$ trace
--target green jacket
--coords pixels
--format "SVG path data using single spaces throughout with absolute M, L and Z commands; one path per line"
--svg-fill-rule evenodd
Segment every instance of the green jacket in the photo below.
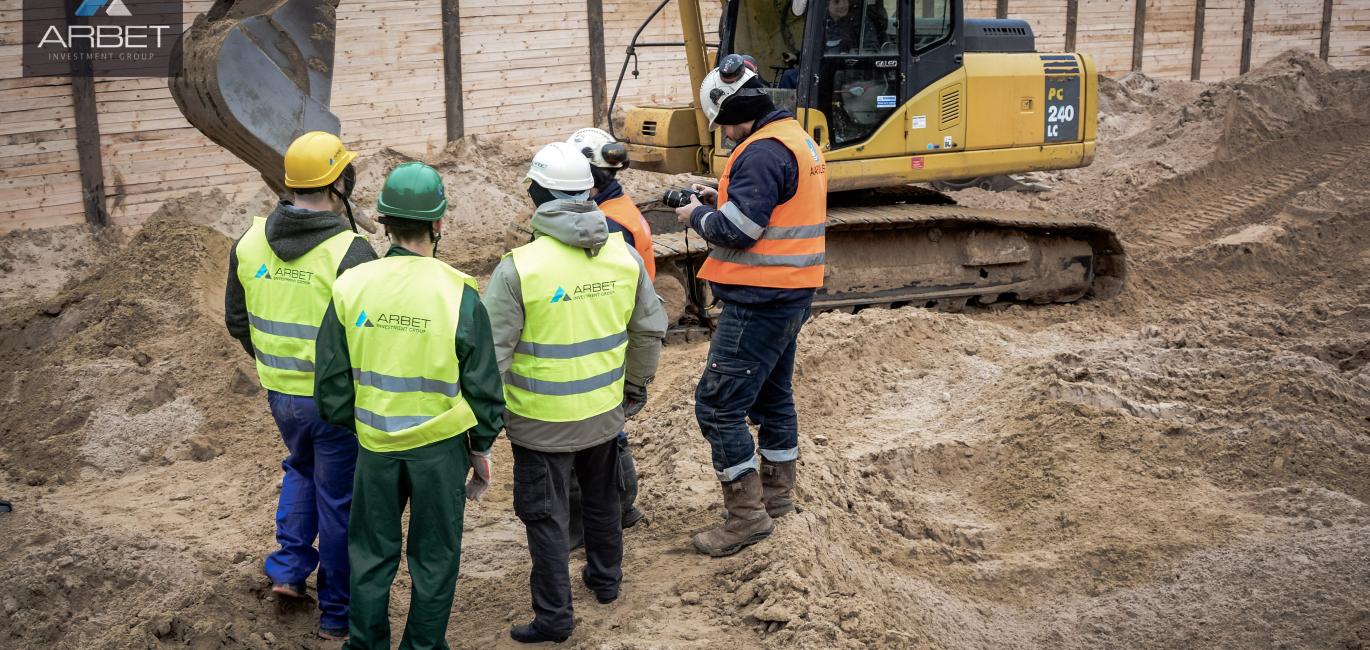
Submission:
M 483 452 L 490 449 L 503 426 L 504 399 L 503 386 L 494 348 L 489 318 L 476 290 L 465 287 L 455 343 L 457 357 L 460 365 L 460 384 L 463 395 L 476 417 L 477 423 L 467 434 L 470 447 L 473 451 Z M 347 347 L 345 329 L 338 319 L 335 306 L 330 304 L 321 324 L 316 343 L 316 401 L 323 419 L 355 431 L 354 414 L 355 396 L 351 362 Z M 392 246 L 386 256 L 412 256 L 416 254 L 398 246 Z

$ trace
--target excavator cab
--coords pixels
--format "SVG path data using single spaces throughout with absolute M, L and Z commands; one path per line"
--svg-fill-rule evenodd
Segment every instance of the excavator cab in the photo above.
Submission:
M 819 145 L 837 148 L 857 145 L 871 139 L 894 112 L 926 86 L 958 68 L 962 62 L 960 22 L 953 20 L 960 8 L 959 0 L 830 0 L 815 5 L 784 3 L 776 10 L 774 3 L 737 0 L 727 3 L 721 22 L 719 56 L 734 52 L 751 54 L 772 86 L 777 105 L 796 111 Z
M 1084 166 L 1092 160 L 1096 85 L 1090 57 L 1079 53 L 1037 53 L 1031 28 L 1024 20 L 964 18 L 962 0 L 827 0 L 823 2 L 760 0 L 727 0 L 722 9 L 717 44 L 705 44 L 697 17 L 698 0 L 680 0 L 686 56 L 696 87 L 711 64 L 732 53 L 751 55 L 779 107 L 792 110 L 830 163 L 830 187 L 836 191 L 889 187 L 922 181 L 940 181 Z M 668 173 L 719 174 L 733 144 L 699 126 L 703 113 L 690 107 L 640 106 L 627 110 L 623 133 L 641 167 Z

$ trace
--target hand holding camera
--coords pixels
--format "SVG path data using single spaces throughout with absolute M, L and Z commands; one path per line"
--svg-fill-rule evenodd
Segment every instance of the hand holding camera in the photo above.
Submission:
M 715 206 L 717 199 L 717 191 L 712 188 L 698 184 L 693 184 L 690 188 L 672 189 L 665 192 L 662 199 L 663 203 L 675 209 L 678 221 L 683 225 L 689 226 L 691 217 L 696 207 L 703 205 Z

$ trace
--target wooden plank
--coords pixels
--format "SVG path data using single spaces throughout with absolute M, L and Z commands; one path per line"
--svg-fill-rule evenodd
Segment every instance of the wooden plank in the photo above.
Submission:
M 1142 61 L 1145 33 L 1146 11 L 1146 0 L 1135 0 L 1135 9 L 1133 31 L 1132 54 L 1132 71 L 1140 71 L 1142 68 Z
M 1195 81 L 1200 80 L 1203 54 L 1203 43 L 1205 27 L 1206 0 L 1196 0 L 1194 20 L 1190 80 Z
M 1079 9 L 1078 4 L 1079 0 L 1067 0 L 1067 7 L 1064 49 L 1067 52 L 1074 52 L 1076 45 L 1076 37 L 1078 26 L 1078 15 Z
M 462 38 L 459 0 L 442 0 L 443 51 L 444 55 L 444 73 L 443 77 L 446 136 L 449 142 L 461 139 L 464 135 L 462 62 L 461 49 Z
M 1323 0 L 1322 17 L 1320 29 L 1319 50 L 1320 58 L 1326 62 L 1329 58 L 1333 0 Z
M 1241 52 L 1239 70 L 1239 74 L 1243 74 L 1249 71 L 1251 59 L 1252 41 L 1252 34 L 1254 21 L 1255 5 L 1255 0 L 1245 0 L 1242 23 Z
M 72 51 L 74 55 L 70 64 L 72 99 L 84 212 L 87 223 L 97 226 L 109 226 L 109 216 L 104 199 L 103 171 L 100 146 L 100 129 L 89 46 L 84 44 L 79 46 L 73 43 Z M 76 8 L 76 0 L 66 0 L 67 10 L 74 12 Z
M 591 96 L 591 123 L 603 127 L 607 122 L 607 88 L 605 62 L 604 24 L 601 0 L 587 0 L 586 9 L 589 37 L 589 49 Z

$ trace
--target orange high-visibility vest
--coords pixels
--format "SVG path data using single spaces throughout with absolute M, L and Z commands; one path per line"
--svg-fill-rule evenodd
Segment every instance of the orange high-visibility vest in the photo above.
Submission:
M 786 118 L 765 125 L 733 150 L 728 160 L 718 188 L 718 205 L 725 209 L 710 218 L 725 218 L 758 241 L 747 249 L 738 249 L 714 246 L 697 277 L 723 284 L 779 288 L 817 288 L 823 285 L 824 268 L 827 185 L 826 165 L 817 147 L 794 118 Z M 764 229 L 738 211 L 726 209 L 730 174 L 735 160 L 751 143 L 768 138 L 778 141 L 790 150 L 798 163 L 798 188 L 791 199 L 775 207 Z
M 631 198 L 626 193 L 619 197 L 605 201 L 599 205 L 600 210 L 608 217 L 628 231 L 632 236 L 634 241 L 633 245 L 641 257 L 650 280 L 655 280 L 656 270 L 650 226 Z

